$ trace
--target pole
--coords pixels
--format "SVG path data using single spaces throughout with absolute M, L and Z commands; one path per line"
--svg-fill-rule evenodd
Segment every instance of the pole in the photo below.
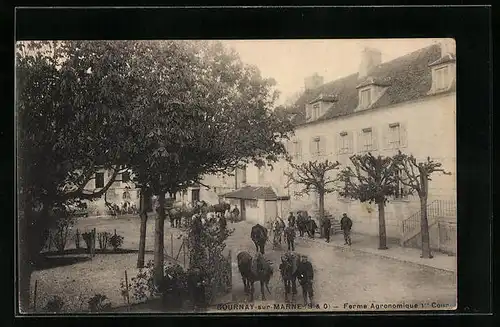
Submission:
M 127 271 L 125 269 L 125 275 L 126 291 L 126 298 L 127 300 L 128 310 L 130 310 L 130 306 L 129 291 L 129 287 Z
M 34 295 L 34 310 L 36 313 L 37 307 L 37 294 L 38 280 L 35 280 Z
M 171 257 L 173 258 L 174 251 L 173 253 L 174 250 L 173 249 L 173 234 L 171 234 Z
M 183 241 L 182 245 L 183 249 L 183 256 L 184 268 L 186 268 L 186 250 L 184 244 L 184 238 Z

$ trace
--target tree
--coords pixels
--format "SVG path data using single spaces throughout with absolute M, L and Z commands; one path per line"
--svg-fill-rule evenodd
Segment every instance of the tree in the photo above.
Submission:
M 411 193 L 416 192 L 420 198 L 421 228 L 422 251 L 421 258 L 433 258 L 430 247 L 429 228 L 427 213 L 427 204 L 430 178 L 433 173 L 440 172 L 446 175 L 452 175 L 441 168 L 442 164 L 433 160 L 431 160 L 428 156 L 426 161 L 418 162 L 414 156 L 405 154 L 400 151 L 394 157 L 394 162 L 403 174 L 398 174 L 398 180 L 404 185 L 409 187 Z
M 243 64 L 235 53 L 228 51 L 219 43 L 168 41 L 142 42 L 136 46 L 146 48 L 149 55 L 142 59 L 141 65 L 134 73 L 134 92 L 141 95 L 141 102 L 137 103 L 141 110 L 134 119 L 136 141 L 140 143 L 139 151 L 132 155 L 131 169 L 135 172 L 137 183 L 148 186 L 159 199 L 159 210 L 155 225 L 155 282 L 159 283 L 163 277 L 163 238 L 165 193 L 176 193 L 199 183 L 203 175 L 224 172 L 243 162 L 253 161 L 257 164 L 272 163 L 286 153 L 282 141 L 292 129 L 291 124 L 274 114 L 271 109 L 277 95 L 272 90 L 275 81 L 263 79 L 257 69 Z
M 300 164 L 289 163 L 293 171 L 285 173 L 288 178 L 289 182 L 295 183 L 303 186 L 302 190 L 297 193 L 300 194 L 309 194 L 310 190 L 317 193 L 319 198 L 319 205 L 320 221 L 323 222 L 324 216 L 324 200 L 325 194 L 334 192 L 336 189 L 335 183 L 339 181 L 339 176 L 332 177 L 328 175 L 332 171 L 338 170 L 340 165 L 338 161 L 334 162 L 327 160 L 323 161 L 311 161 Z
M 134 181 L 141 189 L 142 194 L 149 192 L 159 196 L 160 208 L 155 225 L 155 260 L 156 282 L 163 276 L 163 235 L 165 193 L 175 193 L 199 182 L 202 175 L 221 172 L 241 162 L 274 162 L 285 152 L 282 140 L 291 130 L 291 125 L 273 114 L 271 108 L 276 97 L 272 80 L 263 79 L 256 68 L 242 64 L 238 57 L 217 43 L 189 41 L 69 41 L 60 43 L 46 42 L 31 43 L 28 50 L 24 44 L 19 45 L 17 63 L 17 97 L 19 129 L 19 138 L 20 236 L 21 281 L 22 307 L 25 311 L 29 303 L 29 279 L 32 269 L 32 259 L 40 252 L 44 230 L 51 220 L 48 214 L 51 208 L 76 201 L 90 200 L 104 195 L 122 169 L 131 169 L 134 173 Z M 99 166 L 113 172 L 104 188 L 89 192 L 85 188 Z
M 344 184 L 338 193 L 342 196 L 360 200 L 361 202 L 376 203 L 378 207 L 379 221 L 379 249 L 387 249 L 386 231 L 385 222 L 385 207 L 388 197 L 395 194 L 396 186 L 396 177 L 395 173 L 397 169 L 391 157 L 374 156 L 370 153 L 362 155 L 352 155 L 350 159 L 354 167 L 346 167 L 341 173 L 341 180 Z
M 55 211 L 64 209 L 70 204 L 97 198 L 106 192 L 128 160 L 127 155 L 131 130 L 128 124 L 130 110 L 125 110 L 132 102 L 125 78 L 130 71 L 123 59 L 131 49 L 127 42 L 90 42 L 78 41 L 58 42 L 42 41 L 38 42 L 21 42 L 17 43 L 16 70 L 17 148 L 19 209 L 18 224 L 19 235 L 20 299 L 22 311 L 27 311 L 29 304 L 30 276 L 39 253 L 45 242 L 46 231 L 56 220 Z M 112 172 L 109 179 L 102 189 L 90 191 L 84 188 L 94 178 L 96 169 L 101 167 Z

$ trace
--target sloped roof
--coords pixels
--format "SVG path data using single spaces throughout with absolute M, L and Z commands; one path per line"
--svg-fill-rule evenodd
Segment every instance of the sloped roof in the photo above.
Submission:
M 293 115 L 292 123 L 296 125 L 306 124 L 305 105 L 322 94 L 333 94 L 337 95 L 337 101 L 333 103 L 327 112 L 316 121 L 321 121 L 354 113 L 358 103 L 358 86 L 365 84 L 366 80 L 383 81 L 387 86 L 387 90 L 369 109 L 373 109 L 427 97 L 432 85 L 432 74 L 430 64 L 434 63 L 441 58 L 440 46 L 436 44 L 416 51 L 377 66 L 365 79 L 358 79 L 358 72 L 325 84 L 313 90 L 306 91 L 296 102 L 294 106 L 288 112 Z M 456 87 L 452 87 L 448 92 L 454 91 Z
M 274 191 L 271 187 L 269 187 L 245 186 L 237 190 L 222 195 L 227 198 L 248 199 L 255 199 L 274 200 L 279 199 Z

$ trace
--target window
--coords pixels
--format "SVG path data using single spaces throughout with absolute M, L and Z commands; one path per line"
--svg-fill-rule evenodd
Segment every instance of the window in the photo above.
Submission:
M 195 203 L 199 201 L 200 201 L 200 190 L 198 189 L 194 189 L 190 192 L 192 192 L 192 202 Z
M 339 153 L 342 154 L 348 153 L 350 152 L 349 135 L 347 132 L 342 132 L 341 134 L 340 132 L 339 145 Z
M 390 124 L 389 127 L 389 147 L 392 148 L 399 148 L 401 144 L 401 138 L 400 127 L 399 123 L 394 123 L 396 124 Z
M 448 68 L 446 65 L 445 67 L 439 68 L 435 70 L 435 90 L 438 91 L 444 90 L 448 88 Z
M 370 128 L 366 128 L 362 130 L 362 151 L 369 151 L 373 150 L 373 138 L 372 129 Z
M 362 90 L 360 93 L 360 106 L 364 108 L 370 106 L 371 102 L 371 90 L 369 89 L 365 90 Z
M 246 165 L 236 169 L 236 176 L 237 180 L 241 183 L 246 183 L 247 176 L 246 171 Z
M 312 118 L 310 119 L 314 120 L 318 118 L 319 118 L 320 114 L 320 103 L 316 103 L 313 105 L 312 112 Z
M 408 187 L 405 185 L 398 179 L 397 182 L 397 186 L 394 198 L 397 199 L 406 199 L 408 196 Z M 397 176 L 403 176 L 403 180 L 404 178 L 403 171 L 399 170 L 396 173 Z
M 130 180 L 130 174 L 129 172 L 126 172 L 122 173 L 122 182 L 125 183 L 129 182 Z
M 312 139 L 311 146 L 311 153 L 313 156 L 317 156 L 321 154 L 320 139 L 320 137 L 315 137 Z
M 100 173 L 96 173 L 95 180 L 95 188 L 103 188 L 104 186 L 104 173 L 102 172 L 98 172 Z
M 293 144 L 293 152 L 294 150 L 293 156 L 294 158 L 299 159 L 301 156 L 301 145 L 300 141 L 294 141 Z

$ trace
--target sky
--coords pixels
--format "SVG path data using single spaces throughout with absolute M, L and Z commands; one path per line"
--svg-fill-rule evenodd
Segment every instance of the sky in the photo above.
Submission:
M 312 75 L 316 72 L 324 78 L 324 83 L 358 72 L 361 53 L 364 47 L 376 48 L 382 52 L 382 62 L 386 62 L 437 42 L 440 39 L 430 39 L 358 39 L 332 40 L 328 39 L 288 40 L 224 40 L 223 43 L 237 51 L 243 62 L 257 66 L 260 70 L 263 77 L 273 77 L 277 83 L 276 88 L 281 94 L 277 104 L 283 104 L 295 94 L 304 90 L 304 78 Z

